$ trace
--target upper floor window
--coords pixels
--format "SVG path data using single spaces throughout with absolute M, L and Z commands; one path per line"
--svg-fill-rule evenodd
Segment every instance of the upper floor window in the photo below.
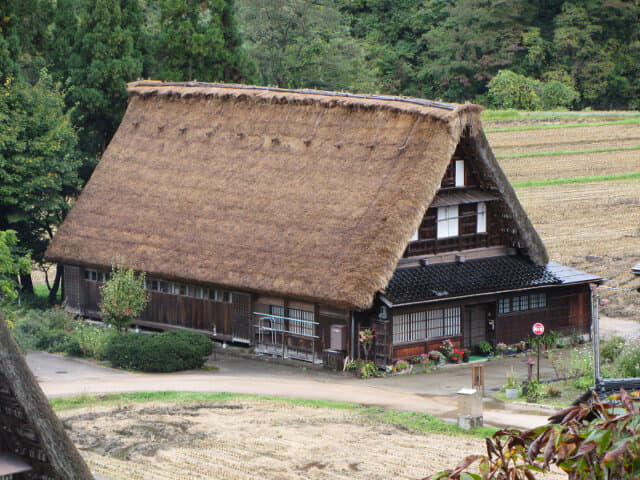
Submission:
M 477 205 L 477 233 L 487 233 L 487 206 L 485 202 L 479 202 Z
M 455 160 L 455 187 L 465 187 L 465 164 L 464 160 Z
M 457 204 L 452 206 L 442 207 L 437 208 L 437 238 L 440 239 L 458 236 L 458 221 L 459 217 Z

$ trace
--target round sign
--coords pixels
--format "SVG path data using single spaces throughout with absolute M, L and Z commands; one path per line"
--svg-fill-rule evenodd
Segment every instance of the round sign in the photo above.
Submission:
M 544 332 L 544 326 L 543 324 L 538 322 L 533 325 L 532 330 L 535 335 L 542 335 Z

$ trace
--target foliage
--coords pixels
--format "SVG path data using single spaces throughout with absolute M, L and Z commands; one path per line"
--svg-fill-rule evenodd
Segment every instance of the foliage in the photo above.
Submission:
M 112 334 L 108 330 L 92 325 L 73 317 L 59 307 L 42 311 L 37 309 L 19 310 L 10 313 L 12 332 L 16 340 L 23 350 L 33 349 L 47 351 L 53 353 L 64 353 L 69 355 L 101 359 L 104 346 Z
M 491 345 L 488 341 L 483 341 L 479 343 L 477 347 L 480 352 L 484 354 L 489 354 L 493 352 L 493 349 Z
M 169 372 L 199 368 L 203 366 L 207 356 L 212 353 L 212 341 L 200 333 L 184 330 L 174 330 L 157 334 L 143 334 L 131 333 L 115 336 L 109 339 L 104 351 L 104 357 L 111 362 L 114 367 L 149 372 Z
M 625 348 L 626 338 L 618 336 L 613 336 L 613 337 L 606 339 L 601 340 L 600 346 L 600 350 L 601 360 L 604 362 L 608 362 L 613 363 L 620 355 Z
M 241 46 L 241 40 L 235 20 L 235 5 L 233 0 L 208 0 L 197 2 L 186 0 L 161 0 L 159 4 L 160 10 L 160 48 L 157 53 L 159 61 L 160 74 L 164 80 L 183 81 L 191 80 L 241 82 L 250 83 L 254 75 L 254 67 L 247 57 Z
M 538 402 L 542 397 L 543 393 L 542 385 L 537 380 L 533 379 L 533 380 L 523 382 L 522 389 L 524 395 L 526 396 L 527 400 L 534 402 Z
M 455 348 L 454 349 L 450 356 L 449 355 L 449 360 L 454 363 L 460 362 L 463 360 L 464 352 L 465 351 Z
M 372 377 L 379 376 L 377 368 L 373 361 L 362 361 L 360 365 L 360 372 L 361 378 L 365 378 L 364 379 Z
M 512 366 L 511 368 L 507 373 L 506 377 L 505 388 L 510 389 L 515 389 L 520 387 L 520 384 L 519 379 L 517 374 L 514 370 Z
M 119 333 L 120 332 L 127 329 L 135 319 L 137 319 L 146 307 L 149 301 L 149 295 L 145 288 L 145 273 L 137 274 L 133 270 L 122 265 L 112 266 L 110 277 L 100 288 L 102 299 L 100 306 L 101 310 L 105 315 L 104 322 L 115 327 Z
M 640 473 L 640 441 L 640 408 L 633 404 L 639 402 L 622 389 L 612 402 L 601 402 L 595 393 L 591 404 L 583 404 L 567 408 L 550 417 L 551 423 L 528 431 L 500 430 L 487 440 L 487 456 L 476 455 L 468 457 L 454 469 L 429 476 L 426 480 L 498 479 L 533 480 L 536 472 L 548 472 L 551 465 L 556 465 L 566 472 L 572 480 L 584 480 L 596 478 L 621 479 L 637 478 Z M 468 472 L 468 468 L 479 460 L 480 474 Z
M 493 107 L 507 109 L 511 108 L 529 110 L 535 110 L 542 107 L 542 102 L 537 92 L 542 88 L 541 82 L 524 76 L 508 70 L 501 70 L 488 82 L 488 89 L 489 99 Z
M 449 356 L 453 353 L 454 347 L 453 342 L 449 339 L 445 339 L 440 346 L 438 350 L 445 358 L 449 358 Z
M 640 346 L 636 343 L 628 343 L 622 351 L 615 363 L 616 369 L 620 377 L 640 377 Z
M 18 297 L 18 286 L 15 280 L 19 274 L 28 274 L 30 269 L 30 257 L 17 254 L 16 247 L 18 240 L 15 231 L 11 230 L 0 231 L 0 304 L 4 304 L 12 301 Z
M 141 74 L 142 62 L 139 53 L 134 50 L 132 31 L 136 26 L 126 24 L 128 20 L 136 18 L 135 15 L 128 15 L 124 7 L 137 5 L 137 3 L 114 0 L 97 0 L 89 2 L 77 2 L 72 8 L 78 8 L 79 24 L 68 61 L 66 83 L 69 87 L 66 98 L 74 125 L 80 130 L 79 147 L 85 156 L 83 178 L 89 178 L 96 156 L 103 153 L 116 130 L 124 113 L 127 97 L 126 82 L 135 80 Z
M 20 81 L 9 81 L 0 87 L 0 212 L 0 229 L 12 228 L 17 231 L 21 250 L 32 252 L 32 259 L 42 264 L 45 250 L 56 226 L 60 224 L 70 206 L 69 197 L 77 193 L 80 185 L 76 171 L 79 165 L 75 152 L 76 134 L 70 123 L 69 117 L 63 113 L 64 104 L 61 94 L 56 90 L 48 73 L 44 71 L 35 87 Z
M 501 342 L 499 342 L 496 346 L 496 354 L 501 355 L 503 355 L 507 353 L 508 349 L 507 345 L 505 343 Z
M 330 90 L 342 90 L 371 91 L 375 89 L 371 70 L 366 63 L 366 49 L 363 42 L 352 37 L 346 20 L 333 1 L 321 0 L 311 2 L 304 0 L 241 0 L 239 4 L 238 12 L 241 29 L 246 40 L 247 50 L 259 68 L 262 84 L 293 88 L 316 88 Z
M 408 369 L 410 365 L 409 364 L 406 360 L 400 360 L 396 361 L 393 367 L 393 371 L 399 373 L 404 371 Z

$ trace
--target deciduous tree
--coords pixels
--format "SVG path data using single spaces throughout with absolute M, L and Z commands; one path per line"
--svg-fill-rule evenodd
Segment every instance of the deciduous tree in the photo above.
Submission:
M 121 265 L 117 265 L 112 268 L 110 277 L 101 287 L 102 300 L 100 304 L 101 311 L 105 314 L 104 322 L 115 327 L 119 333 L 127 329 L 135 319 L 137 319 L 146 307 L 149 301 L 149 297 L 145 287 L 145 273 L 136 274 L 134 270 Z

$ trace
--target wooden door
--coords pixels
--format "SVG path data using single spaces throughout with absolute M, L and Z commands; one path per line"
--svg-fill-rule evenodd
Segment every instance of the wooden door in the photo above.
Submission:
M 240 293 L 232 293 L 231 315 L 232 323 L 232 331 L 233 341 L 251 343 L 251 321 L 252 317 L 251 306 L 251 298 L 250 294 Z
M 479 305 L 475 306 L 465 307 L 464 314 L 464 348 L 470 348 L 477 345 L 483 341 L 487 340 L 487 314 L 488 310 L 485 305 Z

